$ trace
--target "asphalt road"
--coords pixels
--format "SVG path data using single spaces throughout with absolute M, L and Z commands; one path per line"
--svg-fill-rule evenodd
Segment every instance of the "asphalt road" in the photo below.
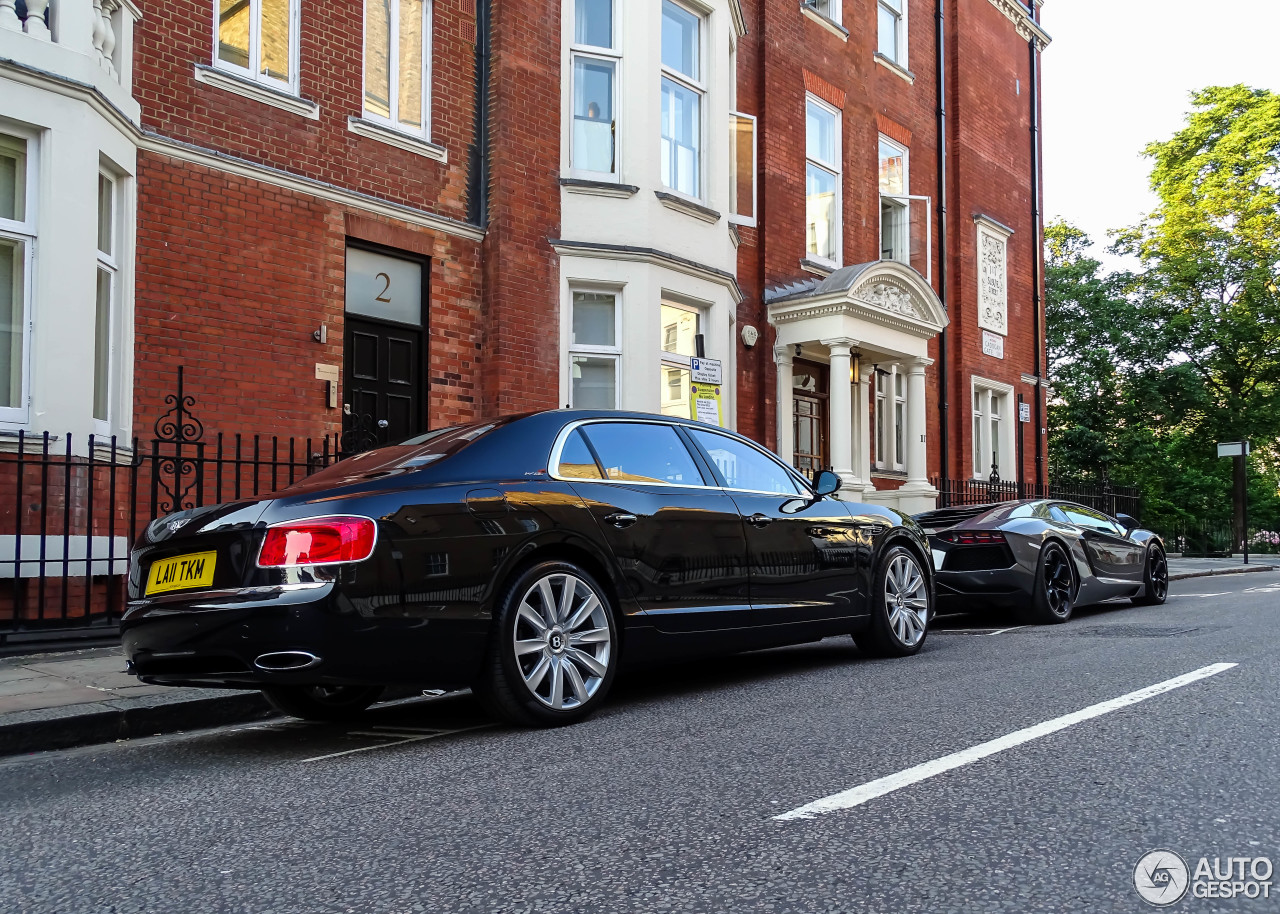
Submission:
M 1175 850 L 1186 859 L 1266 856 L 1280 868 L 1280 667 L 1274 647 L 1280 611 L 1280 574 L 1180 581 L 1164 608 L 1113 606 L 1084 612 L 1064 627 L 1006 629 L 1000 620 L 957 618 L 936 628 L 920 656 L 903 661 L 868 661 L 847 639 L 656 670 L 621 679 L 607 708 L 584 724 L 556 731 L 521 731 L 490 725 L 465 694 L 377 709 L 357 728 L 280 722 L 0 761 L 0 912 L 200 912 L 403 914 L 410 912 L 985 912 L 1146 911 L 1132 883 L 1136 861 L 1154 848 Z M 1280 873 L 1271 899 L 1185 897 L 1171 911 L 1280 911 Z M 837 809 L 807 818 L 775 819 L 833 795 Z M 1133 693 L 1196 671 L 1199 677 L 1153 695 Z M 1085 720 L 1027 730 L 1089 707 Z M 968 758 L 953 754 L 1011 735 Z

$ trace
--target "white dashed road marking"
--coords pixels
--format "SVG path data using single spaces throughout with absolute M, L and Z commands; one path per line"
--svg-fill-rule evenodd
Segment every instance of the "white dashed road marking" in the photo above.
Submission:
M 811 819 L 821 815 L 851 808 L 933 777 L 1060 731 L 1075 725 L 1136 704 L 1165 693 L 1219 674 L 1235 667 L 1237 663 L 1217 663 L 1165 681 L 1014 732 L 960 751 L 820 799 L 773 817 L 777 820 Z

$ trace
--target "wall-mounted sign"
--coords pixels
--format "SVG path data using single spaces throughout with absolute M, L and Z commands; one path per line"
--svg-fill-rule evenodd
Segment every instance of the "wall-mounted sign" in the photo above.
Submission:
M 691 361 L 692 380 L 693 384 L 717 385 L 723 385 L 723 369 L 721 360 L 694 357 Z
M 1031 421 L 1031 407 L 1029 403 L 1024 402 L 1019 404 L 1019 422 L 1028 423 Z
M 1000 335 L 987 330 L 983 330 L 982 335 L 983 347 L 983 351 L 985 355 L 1000 359 L 1004 359 L 1004 337 Z

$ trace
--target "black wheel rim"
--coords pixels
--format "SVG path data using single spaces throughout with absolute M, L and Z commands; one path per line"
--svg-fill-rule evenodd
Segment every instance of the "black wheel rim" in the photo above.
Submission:
M 1149 560 L 1149 577 L 1152 596 L 1161 601 L 1166 598 L 1168 590 L 1168 570 L 1167 561 L 1162 551 L 1157 548 L 1152 548 Z
M 1045 552 L 1042 564 L 1046 597 L 1050 609 L 1057 617 L 1064 617 L 1070 613 L 1072 606 L 1072 574 L 1066 557 L 1058 547 L 1048 547 Z

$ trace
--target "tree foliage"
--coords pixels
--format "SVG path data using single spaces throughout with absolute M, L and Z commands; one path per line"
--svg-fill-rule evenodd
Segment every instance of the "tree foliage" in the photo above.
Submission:
M 1256 444 L 1251 492 L 1259 525 L 1280 526 L 1277 484 L 1280 473 L 1280 225 L 1280 95 L 1241 86 L 1207 88 L 1192 95 L 1193 108 L 1184 127 L 1169 140 L 1150 144 L 1145 152 L 1153 161 L 1151 185 L 1159 200 L 1158 208 L 1137 226 L 1116 233 L 1115 251 L 1137 258 L 1138 272 L 1106 274 L 1090 254 L 1090 238 L 1062 222 L 1045 227 L 1049 364 L 1055 396 L 1050 409 L 1050 454 L 1058 473 L 1136 482 L 1143 488 L 1149 521 L 1171 527 L 1181 520 L 1230 518 L 1230 462 L 1216 459 L 1215 442 L 1248 438 Z

